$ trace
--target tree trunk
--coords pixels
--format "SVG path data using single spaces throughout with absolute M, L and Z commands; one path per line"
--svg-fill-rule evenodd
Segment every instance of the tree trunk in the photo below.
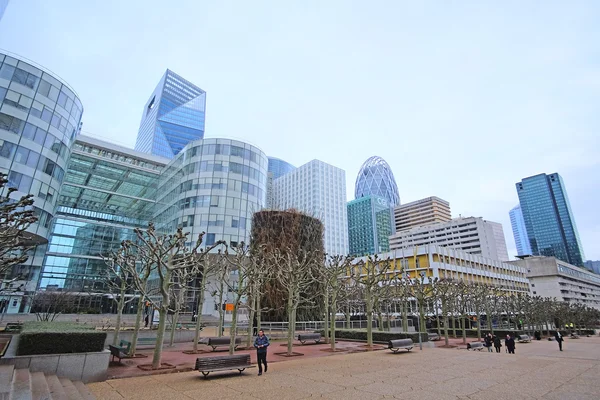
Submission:
M 348 303 L 346 306 L 346 314 L 345 312 L 346 320 L 346 329 L 350 329 L 351 325 L 351 317 L 350 306 Z
M 367 327 L 367 347 L 371 348 L 373 344 L 372 332 L 373 312 L 373 302 L 372 295 L 368 289 L 366 292 L 366 305 Z
M 197 305 L 197 316 L 196 320 L 194 340 L 193 349 L 194 353 L 198 353 L 198 343 L 200 339 L 200 335 L 202 315 L 202 311 L 204 300 L 205 291 L 206 285 L 206 278 L 203 272 L 202 276 L 200 288 L 200 292 Z
M 329 333 L 331 347 L 331 351 L 335 353 L 336 346 L 335 348 L 335 344 L 336 316 L 336 309 L 335 305 L 337 302 L 337 297 L 334 293 L 331 300 L 332 305 L 331 309 L 330 330 L 330 335 Z
M 246 343 L 246 348 L 248 348 L 249 349 L 252 345 L 253 330 L 254 326 L 253 322 L 254 322 L 255 311 L 252 307 L 250 310 L 248 316 L 248 323 Z M 255 302 L 253 301 L 251 303 L 253 308 Z
M 179 310 L 177 310 L 174 314 L 171 328 L 170 337 L 170 346 L 173 346 L 174 342 L 174 338 L 177 325 L 179 318 Z
M 144 301 L 141 295 L 138 301 L 138 304 L 135 323 L 132 339 L 129 355 L 134 356 L 135 354 L 137 343 L 138 336 L 141 325 L 143 313 L 144 305 Z
M 295 311 L 294 298 L 295 294 L 293 289 L 291 287 L 288 291 L 288 297 L 287 310 L 288 318 L 287 351 L 287 355 L 292 355 L 293 351 L 293 344 L 295 328 Z
M 457 336 L 456 329 L 456 324 L 457 322 L 455 317 L 453 314 L 452 319 L 452 324 L 453 336 L 456 340 Z
M 445 345 L 448 346 L 449 344 L 448 326 L 449 324 L 447 312 L 445 304 L 442 304 L 442 310 L 444 325 L 444 329 Z
M 404 301 L 402 307 L 402 324 L 403 330 L 404 332 L 408 332 L 408 317 L 407 312 L 408 314 L 408 308 L 407 301 Z
M 224 284 L 222 279 L 220 286 L 219 297 L 219 303 L 218 307 L 219 313 L 219 324 L 218 329 L 217 336 L 220 337 L 223 335 L 224 327 L 224 312 L 222 304 L 223 306 Z
M 329 325 L 329 313 L 330 315 L 329 306 L 329 291 L 330 290 L 326 289 L 324 295 L 325 314 L 324 335 L 325 343 L 329 345 L 329 332 L 327 328 Z
M 425 301 L 419 301 L 419 322 L 418 333 L 421 334 L 421 332 L 426 332 L 425 324 L 425 312 L 423 302 Z
M 158 327 L 154 353 L 153 355 L 152 368 L 157 370 L 161 364 L 161 358 L 165 331 L 167 319 L 167 310 L 163 308 L 162 304 L 159 310 L 159 323 Z M 165 301 L 164 297 L 162 301 Z
M 121 282 L 120 291 L 119 295 L 120 295 L 119 299 L 117 303 L 117 316 L 114 335 L 113 340 L 113 346 L 117 346 L 119 342 L 119 338 L 123 311 L 125 304 L 125 299 L 126 281 L 122 279 Z
M 476 308 L 475 313 L 476 311 L 477 323 L 477 335 L 478 341 L 481 341 L 481 326 L 480 309 L 478 308 Z
M 239 300 L 237 297 L 234 302 L 232 314 L 232 318 L 230 330 L 230 334 L 229 355 L 233 355 L 235 351 L 235 342 L 237 327 L 237 317 Z
M 466 344 L 466 334 L 467 326 L 466 328 L 467 322 L 467 316 L 463 314 L 462 321 L 461 320 L 462 330 L 463 344 Z

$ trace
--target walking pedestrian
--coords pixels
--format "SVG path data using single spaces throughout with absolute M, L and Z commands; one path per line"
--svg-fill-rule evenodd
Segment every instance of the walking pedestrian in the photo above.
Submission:
M 513 337 L 508 334 L 505 340 L 505 345 L 507 348 L 509 354 L 515 354 L 515 341 Z
M 260 329 L 254 343 L 254 346 L 257 350 L 257 358 L 258 366 L 259 370 L 258 375 L 262 375 L 262 367 L 264 364 L 264 370 L 266 374 L 267 370 L 267 348 L 269 345 L 269 340 L 264 334 L 264 330 Z
M 488 352 L 493 352 L 493 339 L 491 333 L 488 333 L 485 337 L 484 339 L 485 343 L 486 348 L 487 346 Z
M 494 335 L 493 337 L 493 341 L 495 349 L 496 349 L 496 353 L 500 353 L 500 348 L 502 347 L 501 340 L 498 336 Z
M 562 347 L 562 343 L 564 339 L 560 332 L 558 330 L 556 331 L 555 332 L 555 339 L 558 343 L 560 352 L 561 351 L 563 351 Z

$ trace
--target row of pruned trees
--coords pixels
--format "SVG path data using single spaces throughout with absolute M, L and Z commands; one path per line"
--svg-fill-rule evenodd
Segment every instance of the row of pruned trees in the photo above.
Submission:
M 571 323 L 580 328 L 592 327 L 600 323 L 600 311 L 580 304 L 573 304 L 513 291 L 501 286 L 458 280 L 452 278 L 427 276 L 424 269 L 410 275 L 405 269 L 394 269 L 391 259 L 383 259 L 375 255 L 358 261 L 346 257 L 339 270 L 331 265 L 339 265 L 339 261 L 326 263 L 328 290 L 343 293 L 343 297 L 324 297 L 330 300 L 329 310 L 340 310 L 349 319 L 349 304 L 359 305 L 366 317 L 367 345 L 372 345 L 373 320 L 377 318 L 377 325 L 380 330 L 386 329 L 384 319 L 389 323 L 392 318 L 391 305 L 399 306 L 403 330 L 408 332 L 408 318 L 415 317 L 418 321 L 418 330 L 425 333 L 426 321 L 434 322 L 439 334 L 444 336 L 447 346 L 450 332 L 456 337 L 458 329 L 466 343 L 466 334 L 475 322 L 478 339 L 482 337 L 482 329 L 486 328 L 493 333 L 495 328 L 547 332 Z M 329 319 L 336 319 L 334 314 Z

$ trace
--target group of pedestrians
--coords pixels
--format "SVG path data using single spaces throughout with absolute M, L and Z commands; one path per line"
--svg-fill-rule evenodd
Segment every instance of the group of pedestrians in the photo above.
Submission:
M 499 336 L 489 333 L 484 337 L 485 345 L 486 348 L 487 346 L 488 352 L 492 352 L 495 347 L 496 353 L 500 353 L 502 345 L 501 340 Z M 504 344 L 506 347 L 507 352 L 511 354 L 515 354 L 515 340 L 513 336 L 507 334 L 504 340 Z

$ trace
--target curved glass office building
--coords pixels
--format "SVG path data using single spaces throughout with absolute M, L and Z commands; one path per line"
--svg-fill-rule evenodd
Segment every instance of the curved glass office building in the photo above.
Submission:
M 10 196 L 17 198 L 29 194 L 33 194 L 34 208 L 39 221 L 29 227 L 28 232 L 32 234 L 32 242 L 36 247 L 25 264 L 14 267 L 11 276 L 20 278 L 14 284 L 21 287 L 20 295 L 16 292 L 12 292 L 8 295 L 8 305 L 5 311 L 9 313 L 23 311 L 26 304 L 21 301 L 24 294 L 35 289 L 38 281 L 52 221 L 67 168 L 72 147 L 79 130 L 83 109 L 81 102 L 73 89 L 56 75 L 29 61 L 12 54 L 0 53 L 0 172 L 7 174 L 9 182 L 7 186 L 19 189 Z
M 372 156 L 364 162 L 360 169 L 356 180 L 355 189 L 355 198 L 359 199 L 363 197 L 376 196 L 386 199 L 392 208 L 400 204 L 400 199 L 398 190 L 393 173 L 385 160 L 377 156 Z
M 276 179 L 296 169 L 296 167 L 285 161 L 275 157 L 268 157 L 268 172 L 273 174 L 273 179 Z
M 249 144 L 235 140 L 210 138 L 189 143 L 165 169 L 159 181 L 156 219 L 158 229 L 173 233 L 179 226 L 191 234 L 189 240 L 195 240 L 200 232 L 206 232 L 205 244 L 210 245 L 219 240 L 223 240 L 229 243 L 250 242 L 250 226 L 253 213 L 261 210 L 265 206 L 268 159 L 263 151 Z
M 0 54 L 0 171 L 8 174 L 9 186 L 19 189 L 14 194 L 15 198 L 30 193 L 34 195 L 34 203 L 39 219 L 30 229 L 38 243 L 47 243 L 50 224 L 67 167 L 71 149 L 78 131 L 83 111 L 82 104 L 72 88 L 57 77 L 30 62 L 20 59 L 13 55 Z

